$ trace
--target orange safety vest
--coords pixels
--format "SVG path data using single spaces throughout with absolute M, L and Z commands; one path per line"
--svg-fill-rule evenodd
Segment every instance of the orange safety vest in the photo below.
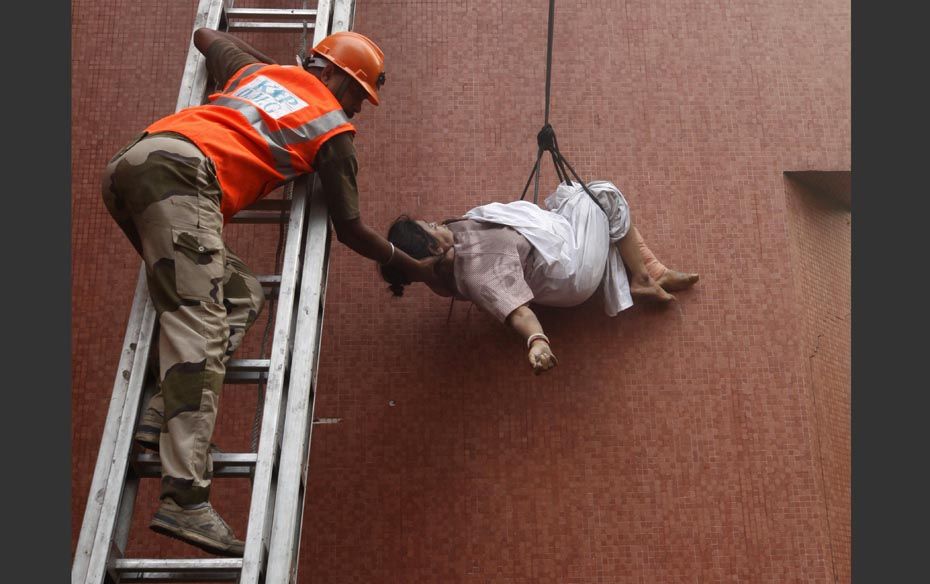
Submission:
M 284 183 L 302 174 L 313 171 L 312 162 L 323 143 L 338 133 L 355 131 L 338 101 L 323 83 L 300 67 L 258 63 L 242 67 L 227 83 L 223 91 L 210 95 L 208 104 L 183 109 L 154 123 L 146 129 L 150 133 L 168 131 L 180 134 L 191 140 L 213 162 L 223 195 L 221 205 L 222 215 L 227 219 Z

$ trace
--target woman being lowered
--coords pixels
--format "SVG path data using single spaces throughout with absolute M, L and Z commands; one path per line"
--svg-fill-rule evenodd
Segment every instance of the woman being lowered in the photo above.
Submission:
M 687 289 L 699 280 L 698 274 L 677 272 L 662 265 L 646 246 L 638 230 L 632 225 L 629 207 L 621 192 L 609 181 L 595 181 L 587 184 L 596 201 L 576 182 L 562 184 L 545 200 L 546 210 L 528 201 L 482 205 L 467 212 L 463 217 L 436 223 L 399 216 L 388 230 L 388 241 L 415 259 L 441 255 L 437 265 L 438 279 L 427 284 L 435 294 L 471 301 L 517 332 L 526 341 L 529 360 L 536 374 L 554 367 L 557 362 L 545 333 L 528 303 L 562 307 L 576 306 L 587 300 L 603 282 L 605 312 L 611 317 L 640 301 L 665 303 L 675 299 L 669 292 Z M 395 296 L 402 296 L 404 286 L 411 283 L 397 269 L 381 266 L 381 273 Z

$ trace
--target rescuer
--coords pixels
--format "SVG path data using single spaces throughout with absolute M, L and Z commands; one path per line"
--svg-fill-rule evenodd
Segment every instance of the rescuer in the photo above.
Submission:
M 184 109 L 157 121 L 123 147 L 106 167 L 102 187 L 105 206 L 144 260 L 149 292 L 158 317 L 159 389 L 147 405 L 133 438 L 143 446 L 159 451 L 162 466 L 161 503 L 149 527 L 216 554 L 242 556 L 243 544 L 209 503 L 212 468 L 210 450 L 226 363 L 263 307 L 264 295 L 257 278 L 223 242 L 224 221 L 281 185 L 305 173 L 317 172 L 338 240 L 363 256 L 402 271 L 414 282 L 432 278 L 432 262 L 415 261 L 362 222 L 359 211 L 352 118 L 366 100 L 379 106 L 379 91 L 385 80 L 383 52 L 371 39 L 353 32 L 337 32 L 323 39 L 299 66 L 282 66 L 233 35 L 201 27 L 193 35 L 194 46 L 206 57 L 207 70 L 222 90 L 210 96 L 207 104 Z

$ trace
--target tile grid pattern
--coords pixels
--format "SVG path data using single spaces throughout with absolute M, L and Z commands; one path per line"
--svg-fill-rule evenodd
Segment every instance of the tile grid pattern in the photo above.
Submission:
M 583 177 L 609 179 L 619 185 L 632 205 L 634 220 L 663 262 L 702 273 L 702 282 L 670 310 L 639 307 L 608 321 L 596 299 L 579 308 L 538 310 L 562 364 L 551 376 L 531 376 L 517 338 L 477 310 L 457 302 L 447 325 L 448 303 L 413 286 L 401 300 L 390 297 L 371 264 L 334 243 L 316 415 L 342 421 L 316 428 L 300 572 L 306 582 L 821 582 L 848 581 L 848 507 L 843 507 L 844 447 L 841 392 L 814 403 L 807 357 L 810 306 L 798 301 L 783 169 L 849 169 L 849 8 L 847 3 L 762 2 L 560 0 L 557 4 L 551 119 L 565 154 Z M 518 197 L 535 153 L 534 135 L 542 123 L 546 19 L 544 2 L 363 0 L 356 11 L 356 28 L 381 44 L 389 60 L 383 107 L 362 110 L 358 139 L 363 218 L 381 230 L 402 210 L 434 219 L 457 215 L 477 204 Z M 76 540 L 139 262 L 99 202 L 99 175 L 107 159 L 132 134 L 173 108 L 195 2 L 74 1 L 73 12 L 73 536 Z M 247 448 L 255 392 L 232 386 L 224 391 L 217 440 L 228 451 Z M 197 555 L 196 551 L 146 532 L 156 488 L 146 483 L 140 496 L 129 552 L 134 555 Z M 232 226 L 230 245 L 259 272 L 271 272 L 276 235 L 263 228 Z M 240 534 L 245 530 L 248 481 L 218 481 L 215 504 Z M 245 37 L 283 62 L 291 62 L 295 39 L 255 34 Z M 842 388 L 842 371 L 823 366 L 816 388 Z M 264 322 L 258 322 L 240 356 L 256 355 Z M 541 195 L 555 184 L 546 166 Z
M 816 413 L 815 437 L 817 470 L 822 474 L 823 503 L 827 507 L 831 558 L 838 582 L 850 581 L 850 570 L 850 431 L 851 303 L 851 214 L 848 206 L 838 204 L 823 192 L 789 179 L 787 183 L 789 200 L 792 261 L 795 268 L 799 302 L 804 309 L 806 332 L 805 356 L 808 361 L 808 372 L 812 406 Z

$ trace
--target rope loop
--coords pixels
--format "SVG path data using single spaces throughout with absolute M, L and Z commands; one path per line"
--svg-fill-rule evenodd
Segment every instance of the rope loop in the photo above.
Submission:
M 538 147 L 542 150 L 553 152 L 557 152 L 557 148 L 555 134 L 554 130 L 550 124 L 546 123 L 537 135 L 537 141 Z

